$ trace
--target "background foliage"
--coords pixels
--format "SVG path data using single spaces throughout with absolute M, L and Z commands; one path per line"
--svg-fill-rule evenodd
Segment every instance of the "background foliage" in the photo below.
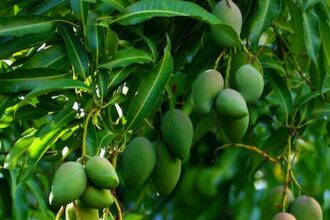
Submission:
M 215 1 L 194 0 L 188 1 L 166 0 L 47 0 L 7 0 L 1 2 L 0 23 L 0 219 L 53 219 L 56 212 L 48 203 L 48 195 L 55 169 L 64 161 L 77 159 L 82 155 L 92 156 L 104 152 L 111 158 L 113 152 L 120 153 L 132 137 L 142 135 L 154 140 L 160 137 L 159 125 L 161 116 L 173 105 L 189 114 L 194 126 L 194 139 L 189 159 L 184 162 L 178 186 L 170 196 L 158 197 L 150 181 L 137 189 L 129 190 L 121 186 L 115 191 L 125 213 L 139 213 L 150 219 L 252 219 L 259 219 L 263 196 L 271 188 L 286 182 L 287 165 L 293 163 L 290 185 L 296 196 L 300 193 L 312 196 L 321 204 L 325 219 L 330 218 L 330 156 L 329 147 L 330 77 L 330 2 L 326 0 L 262 0 L 258 1 L 240 0 L 235 1 L 244 16 L 240 45 L 233 49 L 224 49 L 217 46 L 210 35 L 210 24 L 218 24 L 219 20 L 211 14 Z M 223 149 L 216 149 L 226 143 L 219 137 L 217 116 L 214 112 L 204 117 L 193 111 L 190 100 L 191 84 L 199 73 L 210 68 L 217 68 L 229 82 L 232 63 L 242 61 L 238 54 L 262 70 L 265 82 L 262 98 L 255 104 L 249 106 L 250 124 L 242 143 L 252 151 L 231 145 Z M 256 148 L 279 160 L 274 163 L 260 154 Z M 288 145 L 293 148 L 288 158 Z

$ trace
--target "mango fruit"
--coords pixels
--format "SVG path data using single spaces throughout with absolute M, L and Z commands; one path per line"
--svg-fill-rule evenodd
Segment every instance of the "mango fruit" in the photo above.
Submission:
M 157 192 L 161 195 L 166 195 L 172 192 L 173 188 L 174 189 L 178 182 L 180 176 L 181 170 L 181 161 L 177 158 L 172 155 L 164 143 L 160 141 L 157 141 L 152 144 L 155 146 L 157 159 L 155 167 L 151 175 L 152 182 L 153 182 L 156 188 Z
M 117 174 L 114 168 L 110 162 L 105 158 L 99 156 L 95 156 L 93 157 L 92 157 L 86 162 L 85 167 L 86 173 L 89 180 L 92 183 L 96 186 L 100 188 L 107 189 L 113 189 L 117 187 L 119 183 L 119 179 Z
M 242 15 L 240 10 L 236 4 L 231 0 L 220 0 L 214 7 L 212 13 L 217 17 L 225 24 L 231 27 L 235 31 L 238 36 L 240 36 L 242 25 Z M 225 30 L 224 30 L 222 25 L 212 25 L 211 28 L 211 33 L 213 37 L 213 38 L 218 45 L 224 47 L 232 47 L 237 46 L 238 42 Z
M 280 212 L 282 213 L 278 213 L 274 216 L 273 217 L 271 220 L 296 220 L 296 219 L 292 214 L 284 212 Z
M 263 78 L 260 72 L 251 65 L 247 64 L 242 66 L 236 71 L 235 76 L 235 82 L 237 89 L 241 94 L 243 96 L 247 103 L 254 103 L 259 99 L 262 94 L 264 87 L 264 83 Z
M 123 167 L 122 174 L 125 185 L 129 188 L 140 186 L 149 177 L 155 166 L 156 160 L 156 153 L 154 148 L 151 142 L 147 138 L 143 137 L 134 137 L 129 143 L 126 147 L 123 153 Z
M 242 118 L 248 115 L 248 110 L 247 105 L 243 97 L 238 91 L 228 88 L 219 92 L 216 99 L 216 109 L 219 114 L 223 116 L 228 116 L 232 118 Z
M 99 220 L 99 213 L 98 209 L 94 209 L 89 207 L 85 204 L 79 200 L 76 200 L 75 203 L 76 208 L 78 212 L 79 218 L 81 220 Z M 74 206 L 74 205 L 75 204 L 71 203 L 66 206 L 65 215 L 65 219 L 68 220 L 78 220 Z
M 233 142 L 237 142 L 241 140 L 244 136 L 246 132 L 249 125 L 249 115 L 246 116 L 242 118 L 236 119 L 228 117 L 226 117 L 220 118 L 222 129 L 226 137 L 227 138 L 231 141 Z
M 203 114 L 207 114 L 211 112 L 215 98 L 219 92 L 223 89 L 224 85 L 224 81 L 222 75 L 217 71 L 213 69 L 210 69 L 200 73 L 193 83 L 191 92 L 193 105 L 196 112 Z
M 82 201 L 91 208 L 100 209 L 108 207 L 114 203 L 114 199 L 112 194 L 111 194 L 110 190 L 106 189 L 100 189 L 95 187 L 91 185 L 87 185 L 86 189 L 85 190 L 81 196 L 80 199 Z
M 51 191 L 49 198 L 50 204 L 56 207 L 72 202 L 80 197 L 84 191 L 86 187 L 87 183 L 87 177 L 84 168 L 81 163 L 71 161 L 70 162 L 66 162 L 61 165 L 56 172 L 53 181 Z
M 204 168 L 199 171 L 196 178 L 196 188 L 198 192 L 202 195 L 207 198 L 212 198 L 216 197 L 218 193 L 218 189 L 217 176 L 218 172 L 217 168 L 213 167 L 206 167 L 208 168 Z
M 281 207 L 284 193 L 284 187 L 282 186 L 278 186 L 271 189 L 266 196 L 262 204 L 262 208 L 261 219 L 270 219 L 276 214 L 282 211 Z M 286 194 L 287 196 L 285 206 L 285 210 L 287 210 L 290 204 L 293 200 L 294 198 L 292 193 L 290 189 L 286 187 Z
M 164 115 L 161 120 L 161 132 L 165 142 L 169 147 L 172 153 L 181 160 L 185 160 L 188 156 L 190 151 L 191 146 L 193 137 L 193 126 L 191 121 L 189 117 L 182 110 L 178 109 L 169 109 Z
M 297 219 L 298 220 L 322 220 L 323 218 L 322 210 L 319 204 L 314 198 L 306 196 L 300 196 L 295 199 L 291 204 L 290 209 L 290 213 L 294 215 Z

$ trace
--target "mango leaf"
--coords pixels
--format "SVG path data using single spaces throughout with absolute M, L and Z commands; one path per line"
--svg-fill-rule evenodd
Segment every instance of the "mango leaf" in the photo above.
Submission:
M 274 72 L 271 74 L 266 75 L 268 78 L 270 82 L 272 88 L 272 92 L 274 96 L 274 102 L 280 106 L 281 110 L 283 110 L 285 115 L 285 121 L 288 122 L 289 116 L 292 110 L 292 98 L 289 91 L 285 85 L 286 85 L 284 81 L 275 73 Z
M 303 21 L 300 8 L 298 8 L 296 4 L 292 1 L 286 1 L 286 3 L 288 6 L 291 16 L 292 19 L 290 21 L 291 26 L 294 32 L 293 36 L 292 45 L 292 49 L 294 52 L 301 53 L 305 51 L 306 45 L 305 47 L 304 35 L 302 34 L 304 31 L 303 25 Z
M 104 46 L 104 36 L 103 38 L 104 32 L 103 27 L 97 25 L 96 21 L 97 17 L 96 13 L 89 11 L 86 26 L 86 33 L 87 43 L 88 47 L 92 54 L 96 64 L 94 65 L 98 65 L 99 61 L 100 55 Z
M 37 68 L 33 69 L 28 69 L 24 70 L 22 69 L 12 71 L 12 72 L 0 74 L 0 93 L 10 93 L 33 89 L 40 85 L 44 86 L 45 82 L 57 79 L 60 79 L 68 76 L 69 74 L 65 72 L 58 70 L 51 69 L 45 68 Z
M 106 97 L 108 88 L 107 89 L 108 73 L 106 71 L 102 70 L 100 70 L 100 72 L 99 70 L 97 74 L 98 82 L 98 89 L 97 87 L 98 91 L 98 95 L 100 99 L 101 100 L 102 100 Z
M 163 17 L 184 16 L 191 17 L 202 21 L 211 24 L 221 24 L 221 21 L 215 16 L 207 11 L 203 8 L 193 2 L 172 0 L 161 1 L 157 0 L 142 0 L 128 6 L 123 14 L 118 18 L 110 22 L 113 23 L 118 23 L 122 25 L 132 25 L 140 23 L 153 17 Z
M 109 5 L 117 10 L 121 12 L 123 12 L 128 5 L 130 3 L 126 0 L 102 0 L 103 3 L 107 5 Z
M 106 32 L 105 40 L 104 45 L 104 53 L 106 58 L 113 56 L 117 51 L 119 41 L 119 37 L 118 36 L 115 32 L 108 28 Z
M 73 14 L 83 25 L 84 28 L 88 12 L 88 3 L 83 0 L 70 0 L 70 4 Z
M 112 141 L 115 136 L 116 135 L 112 132 L 107 130 L 99 132 L 98 131 L 99 141 L 99 145 L 98 147 L 99 149 L 108 147 Z
M 204 117 L 202 117 L 194 127 L 194 131 L 192 145 L 193 145 L 199 141 L 208 131 L 213 128 L 216 122 L 217 124 L 217 116 L 215 112 L 213 110 L 212 112 Z
M 38 46 L 45 42 L 55 39 L 55 34 L 52 32 L 45 32 L 47 33 L 29 34 L 28 34 L 22 37 L 16 37 L 11 40 L 5 42 L 0 45 L 0 59 L 5 58 L 10 55 L 18 51 L 36 46 Z
M 54 22 L 54 20 L 52 20 L 46 17 L 41 16 L 27 15 L 15 15 L 17 16 L 5 17 L 1 17 L 0 20 L 0 36 L 12 35 L 15 36 L 22 36 L 27 34 L 36 33 L 43 33 L 51 30 L 53 26 Z
M 69 59 L 79 77 L 84 80 L 89 76 L 88 61 L 88 56 L 80 40 L 75 34 L 73 31 L 73 29 L 69 30 L 70 29 L 64 26 L 61 26 L 60 32 L 62 37 L 63 37 L 65 44 L 65 45 Z
M 262 32 L 266 30 L 278 16 L 281 10 L 281 0 L 259 0 L 258 2 L 257 11 L 254 17 L 250 27 L 250 39 L 252 45 L 255 49 L 258 44 L 259 39 Z
M 58 80 L 53 80 L 48 82 L 46 85 L 42 84 L 33 89 L 31 92 L 29 92 L 19 104 L 19 106 L 21 106 L 25 104 L 31 99 L 40 95 L 42 95 L 51 92 L 66 90 L 71 89 L 79 89 L 84 90 L 88 92 L 91 92 L 90 88 L 82 82 L 77 80 L 67 79 L 56 79 Z
M 65 4 L 68 2 L 65 0 L 50 0 L 46 1 L 43 1 L 39 4 L 34 7 L 31 11 L 30 13 L 32 14 L 39 15 L 45 14 L 49 11 L 53 10 L 57 7 L 61 5 Z
M 134 29 L 134 33 L 138 35 L 139 37 L 145 41 L 149 48 L 151 52 L 153 59 L 153 60 L 157 60 L 158 57 L 156 56 L 158 55 L 156 46 L 152 40 L 144 35 L 140 29 Z
M 302 12 L 303 23 L 304 31 L 304 38 L 308 55 L 312 60 L 317 67 L 318 65 L 318 61 L 317 59 L 319 50 L 321 45 L 319 29 L 319 20 L 317 15 L 312 11 L 307 11 L 309 12 Z
M 135 69 L 136 68 L 131 66 L 129 67 L 122 68 L 116 71 L 110 72 L 109 79 L 109 81 L 107 87 L 109 89 L 117 85 L 126 79 Z
M 45 67 L 49 68 L 53 67 L 55 68 L 61 66 L 61 64 L 66 63 L 65 60 L 67 59 L 65 51 L 63 47 L 59 45 L 53 45 L 52 47 L 48 48 L 37 53 L 24 63 L 22 67 L 25 68 L 40 68 Z
M 86 154 L 89 156 L 93 156 L 98 155 L 100 150 L 99 145 L 99 137 L 98 135 L 96 126 L 91 122 L 89 122 L 87 130 L 86 145 Z
M 330 67 L 330 41 L 329 43 L 330 35 L 330 27 L 326 20 L 321 19 L 320 22 L 320 35 L 322 43 L 322 47 L 324 52 L 325 60 Z
M 304 9 L 305 11 L 312 7 L 319 2 L 321 1 L 319 0 L 303 0 Z
M 124 49 L 119 51 L 113 56 L 109 62 L 102 64 L 100 64 L 99 68 L 112 69 L 118 68 L 121 67 L 125 67 L 135 63 L 142 64 L 150 62 L 153 62 L 153 59 L 149 54 L 142 50 L 131 48 L 127 49 Z
M 152 108 L 160 96 L 166 85 L 173 70 L 173 61 L 172 57 L 170 53 L 171 49 L 171 45 L 169 37 L 167 35 L 167 45 L 164 50 L 164 54 L 162 58 L 151 72 L 148 73 L 144 78 L 138 88 L 135 98 L 134 96 L 129 106 L 126 117 L 127 121 L 127 129 L 134 129 L 138 127 L 148 115 L 151 112 Z

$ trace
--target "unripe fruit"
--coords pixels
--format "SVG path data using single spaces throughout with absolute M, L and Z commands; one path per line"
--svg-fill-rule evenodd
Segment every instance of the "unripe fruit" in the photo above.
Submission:
M 99 213 L 98 209 L 94 209 L 89 207 L 85 204 L 78 200 L 75 203 L 77 210 L 79 214 L 80 220 L 99 220 Z M 73 203 L 71 203 L 66 206 L 65 214 L 66 220 L 78 220 Z
M 162 118 L 161 123 L 161 132 L 165 141 L 174 155 L 182 160 L 184 160 L 188 157 L 192 142 L 193 134 L 193 127 L 192 123 L 190 119 L 182 110 L 176 109 L 172 109 L 167 111 Z
M 127 187 L 131 188 L 139 186 L 149 177 L 151 173 L 154 168 L 156 161 L 156 155 L 155 150 L 151 142 L 147 139 L 143 137 L 137 137 L 132 139 L 125 149 L 123 153 L 123 178 L 124 182 Z
M 249 115 L 245 116 L 245 117 L 238 119 L 229 118 L 229 117 L 220 118 L 222 128 L 226 136 L 230 141 L 237 142 L 241 140 L 244 136 L 247 130 L 249 123 Z
M 277 213 L 282 211 L 281 205 L 282 205 L 284 189 L 283 186 L 278 186 L 276 187 L 271 189 L 267 195 L 266 196 L 262 204 L 262 210 L 261 219 L 270 219 Z M 290 189 L 286 187 L 286 194 L 287 196 L 285 206 L 285 210 L 287 209 L 294 198 L 292 193 Z
M 172 192 L 172 191 L 175 187 L 179 179 L 181 171 L 181 161 L 177 158 L 172 155 L 171 154 L 164 143 L 160 141 L 159 141 L 152 143 L 155 147 L 156 151 L 157 159 L 155 167 L 151 175 L 151 178 L 156 188 L 158 193 L 161 195 L 166 195 Z
M 112 189 L 117 187 L 119 183 L 119 179 L 117 174 L 114 168 L 110 162 L 105 158 L 98 156 L 94 156 L 87 161 L 85 165 L 85 168 L 88 179 L 96 186 L 100 188 L 107 189 Z
M 290 213 L 291 213 L 299 220 L 322 220 L 323 218 L 322 214 L 322 210 L 319 204 L 314 198 L 306 196 L 303 196 L 296 198 L 292 203 L 290 207 Z
M 87 205 L 92 208 L 99 209 L 105 208 L 108 207 L 114 203 L 114 199 L 112 194 L 111 194 L 110 190 L 103 189 L 99 189 L 91 185 L 87 185 L 87 186 L 84 192 L 81 196 L 80 199 Z
M 242 25 L 242 15 L 239 8 L 237 6 L 232 0 L 223 0 L 219 2 L 214 6 L 212 13 L 217 17 L 225 24 L 231 26 L 238 36 L 240 36 Z M 224 29 L 222 25 L 212 25 L 211 28 L 211 32 L 213 37 L 215 41 L 219 46 L 226 47 L 232 47 L 237 46 L 238 42 L 229 34 Z
M 214 100 L 218 93 L 222 90 L 224 85 L 224 81 L 222 75 L 217 71 L 213 69 L 211 69 L 203 72 L 197 77 L 193 83 L 192 88 L 192 97 L 194 109 L 197 112 L 202 114 L 206 114 L 210 113 L 214 102 Z
M 86 187 L 87 181 L 87 177 L 85 171 L 83 167 L 79 162 L 67 162 L 62 164 L 56 172 L 54 178 L 52 185 L 51 193 L 49 199 L 50 204 L 56 207 L 72 202 L 80 197 L 84 191 Z
M 248 109 L 245 101 L 243 97 L 240 93 L 235 90 L 228 88 L 219 92 L 219 93 L 216 99 L 216 109 L 219 114 L 223 116 L 227 116 L 238 119 L 244 117 L 248 115 Z
M 284 212 L 280 213 L 278 213 L 274 216 L 273 217 L 271 220 L 296 220 L 296 219 L 292 214 Z
M 196 178 L 196 187 L 199 193 L 204 196 L 208 198 L 213 198 L 217 196 L 218 192 L 218 188 L 217 179 L 216 180 L 218 170 L 214 167 L 206 167 L 208 168 L 204 168 L 199 171 Z
M 239 92 L 240 92 L 248 104 L 249 103 L 253 103 L 257 101 L 260 97 L 262 94 L 264 86 L 264 82 L 261 73 L 257 70 L 251 65 L 247 64 L 240 67 L 235 74 L 235 83 Z

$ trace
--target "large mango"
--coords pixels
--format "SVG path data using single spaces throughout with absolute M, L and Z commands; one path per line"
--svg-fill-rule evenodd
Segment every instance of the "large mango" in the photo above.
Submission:
M 156 188 L 158 193 L 161 195 L 166 195 L 170 193 L 175 187 L 179 179 L 181 171 L 181 161 L 177 158 L 172 155 L 163 142 L 159 141 L 152 143 L 155 147 L 156 151 L 157 159 L 155 167 L 151 175 L 152 182 L 153 182 Z
M 149 177 L 151 173 L 154 168 L 156 161 L 156 155 L 155 150 L 151 142 L 147 139 L 143 137 L 137 137 L 132 139 L 125 149 L 123 153 L 123 168 L 122 173 L 124 182 L 127 187 L 131 188 L 139 186 Z
M 171 151 L 174 155 L 182 160 L 184 160 L 188 157 L 192 142 L 193 134 L 193 127 L 192 123 L 190 119 L 182 110 L 176 109 L 171 109 L 166 112 L 162 118 L 161 123 L 161 132 L 163 136 L 165 142 L 169 147 Z
M 237 142 L 241 140 L 245 134 L 247 130 L 249 123 L 249 115 L 239 119 L 236 119 L 228 117 L 220 117 L 221 125 L 221 127 L 226 137 L 227 138 L 231 141 L 233 142 Z
M 79 198 L 85 190 L 87 182 L 87 177 L 85 171 L 83 167 L 80 163 L 71 161 L 70 162 L 66 162 L 61 165 L 55 174 L 49 199 L 50 204 L 56 207 L 70 203 Z
M 198 76 L 193 83 L 191 92 L 193 105 L 196 112 L 203 114 L 207 114 L 211 112 L 215 98 L 219 92 L 223 89 L 224 83 L 224 81 L 222 75 L 217 71 L 213 69 L 210 69 L 205 71 L 198 75 Z
M 100 188 L 107 189 L 112 189 L 118 186 L 119 182 L 119 179 L 117 174 L 114 168 L 110 162 L 106 159 L 102 157 L 98 156 L 93 156 L 95 157 L 90 158 L 85 165 L 86 173 L 89 180 L 96 186 Z
M 319 204 L 314 198 L 306 196 L 303 196 L 296 198 L 292 203 L 290 207 L 290 213 L 294 215 L 297 219 L 298 220 L 323 220 L 323 217 L 322 210 Z

